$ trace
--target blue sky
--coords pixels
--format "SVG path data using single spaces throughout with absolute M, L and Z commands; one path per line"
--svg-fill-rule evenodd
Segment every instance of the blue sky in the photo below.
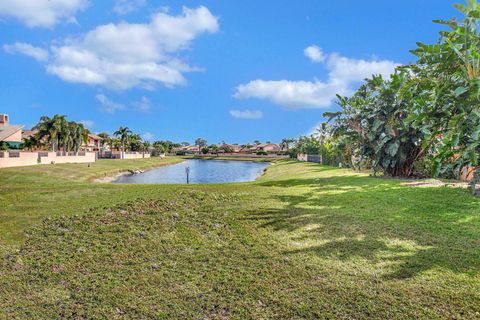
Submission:
M 203 1 L 115 0 L 108 1 L 74 0 L 2 0 L 0 5 L 0 67 L 2 74 L 0 81 L 0 113 L 9 113 L 12 123 L 33 126 L 41 115 L 66 114 L 71 120 L 84 121 L 93 132 L 112 131 L 125 125 L 149 139 L 193 142 L 196 137 L 203 137 L 213 144 L 223 140 L 233 143 L 244 143 L 256 140 L 275 141 L 308 133 L 321 121 L 323 112 L 335 110 L 334 93 L 350 94 L 359 81 L 373 72 L 387 74 L 398 64 L 407 63 L 415 59 L 409 52 L 417 41 L 436 42 L 440 28 L 430 21 L 439 18 L 449 19 L 459 15 L 453 8 L 453 2 L 445 0 L 359 1 L 279 0 Z

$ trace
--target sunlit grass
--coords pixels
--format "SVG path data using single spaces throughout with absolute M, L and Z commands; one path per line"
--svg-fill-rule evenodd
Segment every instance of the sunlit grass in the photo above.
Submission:
M 97 165 L 95 174 L 80 166 L 71 165 L 54 172 L 49 168 L 30 168 L 26 171 L 14 171 L 15 179 L 3 177 L 6 171 L 0 171 L 2 181 L 0 238 L 5 254 L 0 276 L 0 318 L 125 318 L 288 319 L 309 318 L 370 319 L 441 318 L 474 319 L 480 316 L 480 200 L 470 196 L 466 190 L 443 187 L 417 187 L 401 186 L 402 181 L 371 178 L 366 174 L 290 161 L 278 161 L 257 181 L 250 183 L 218 185 L 176 186 L 91 184 L 92 176 L 118 171 L 111 163 Z M 81 182 L 71 183 L 67 177 L 76 177 Z M 35 185 L 31 191 L 26 186 L 34 181 Z

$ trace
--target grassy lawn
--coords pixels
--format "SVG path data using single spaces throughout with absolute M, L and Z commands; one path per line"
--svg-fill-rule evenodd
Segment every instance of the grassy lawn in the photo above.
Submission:
M 372 319 L 474 319 L 480 317 L 480 199 L 471 197 L 466 190 L 447 188 L 420 188 L 401 186 L 399 180 L 376 179 L 349 171 L 284 160 L 278 161 L 257 182 L 225 185 L 155 186 L 99 184 L 89 182 L 92 178 L 134 166 L 140 168 L 178 161 L 170 158 L 163 160 L 150 159 L 132 162 L 99 162 L 89 168 L 84 165 L 64 165 L 0 170 L 0 243 L 4 251 L 0 272 L 0 318 L 39 319 L 77 318 L 114 319 L 126 318 L 137 319 L 299 319 L 303 318 Z

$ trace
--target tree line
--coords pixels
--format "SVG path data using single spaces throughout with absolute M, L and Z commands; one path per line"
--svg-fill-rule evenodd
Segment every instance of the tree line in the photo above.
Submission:
M 376 74 L 365 81 L 351 97 L 337 96 L 341 111 L 323 114 L 329 120 L 319 128 L 320 134 L 310 137 L 302 137 L 296 147 L 298 152 L 311 148 L 322 154 L 335 157 L 354 167 L 371 167 L 375 172 L 380 172 L 387 176 L 411 176 L 419 173 L 434 177 L 458 177 L 464 169 L 474 176 L 473 185 L 480 180 L 480 36 L 479 32 L 480 4 L 475 0 L 468 0 L 466 5 L 456 3 L 455 7 L 464 17 L 460 20 L 434 20 L 447 28 L 441 32 L 438 41 L 431 44 L 417 43 L 417 48 L 411 51 L 416 57 L 416 61 L 407 65 L 398 67 L 388 79 Z
M 69 152 L 79 152 L 83 146 L 87 144 L 91 132 L 81 123 L 68 120 L 67 116 L 57 114 L 52 117 L 42 116 L 37 124 L 32 129 L 34 134 L 23 139 L 23 148 L 30 150 L 45 150 Z M 110 150 L 133 151 L 143 151 L 148 152 L 151 146 L 150 142 L 146 141 L 138 134 L 133 133 L 128 127 L 121 127 L 111 135 L 105 132 L 99 133 L 98 136 L 102 139 L 102 143 L 109 146 Z

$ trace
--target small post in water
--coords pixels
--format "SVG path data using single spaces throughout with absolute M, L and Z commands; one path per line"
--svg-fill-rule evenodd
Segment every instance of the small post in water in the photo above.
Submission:
M 188 165 L 185 169 L 186 174 L 187 184 L 189 184 L 189 178 L 190 168 Z

